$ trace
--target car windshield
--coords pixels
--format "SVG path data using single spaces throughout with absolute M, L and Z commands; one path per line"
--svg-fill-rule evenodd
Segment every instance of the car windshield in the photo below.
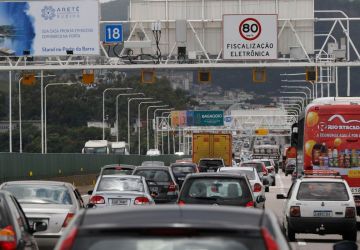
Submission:
M 125 148 L 112 148 L 111 151 L 112 153 L 121 155 L 125 155 Z
M 5 209 L 5 200 L 2 198 L 0 198 L 0 230 L 5 227 L 9 225 L 9 219 L 10 219 Z
M 331 201 L 348 201 L 349 199 L 348 193 L 345 184 L 340 182 L 301 182 L 297 196 L 297 200 L 316 201 L 328 200 Z
M 170 181 L 170 177 L 169 172 L 165 170 L 156 169 L 140 169 L 142 170 L 137 170 L 135 173 L 135 175 L 144 176 L 147 181 L 162 182 L 168 182 Z
M 144 187 L 142 182 L 141 179 L 137 178 L 132 178 L 112 177 L 102 177 L 96 191 L 129 191 L 144 192 Z
M 261 172 L 263 171 L 263 167 L 261 163 L 243 163 L 242 162 L 241 167 L 249 167 L 256 168 L 257 172 Z
M 216 166 L 214 167 L 223 166 L 223 162 L 220 160 L 200 160 L 199 164 L 200 166 L 211 167 Z
M 46 184 L 15 184 L 11 185 L 6 185 L 2 188 L 12 193 L 17 199 L 21 203 L 31 203 L 52 204 L 59 204 L 68 205 L 73 204 L 69 191 L 65 186 L 55 185 L 50 185 L 46 186 Z
M 269 161 L 262 161 L 265 165 L 265 166 L 269 167 L 267 166 L 272 166 L 271 162 Z
M 172 166 L 171 167 L 171 168 L 173 172 L 173 174 L 177 175 L 184 174 L 195 173 L 196 171 L 194 166 L 190 165 L 174 165 Z
M 106 154 L 107 152 L 107 147 L 85 147 L 84 149 L 84 153 L 99 154 Z
M 213 177 L 211 178 L 195 178 L 191 179 L 189 183 L 184 190 L 184 194 L 186 198 L 199 198 L 201 199 L 208 198 L 237 199 L 241 199 L 245 197 L 249 196 L 249 189 L 246 183 L 245 179 L 225 178 L 221 178 Z

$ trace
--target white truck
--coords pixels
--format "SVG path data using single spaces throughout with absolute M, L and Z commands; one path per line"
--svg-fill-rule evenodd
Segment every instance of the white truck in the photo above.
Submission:
M 110 143 L 106 140 L 90 140 L 86 142 L 84 148 L 82 149 L 82 153 L 85 154 L 109 154 L 110 152 L 111 147 Z
M 129 152 L 129 144 L 124 141 L 121 141 L 117 142 L 111 142 L 111 148 L 110 153 L 112 154 L 127 155 L 131 154 Z

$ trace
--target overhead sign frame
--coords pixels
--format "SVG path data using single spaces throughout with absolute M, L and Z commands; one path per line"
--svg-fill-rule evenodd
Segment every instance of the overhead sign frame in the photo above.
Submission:
M 278 59 L 278 14 L 225 14 L 223 17 L 223 60 L 274 60 Z

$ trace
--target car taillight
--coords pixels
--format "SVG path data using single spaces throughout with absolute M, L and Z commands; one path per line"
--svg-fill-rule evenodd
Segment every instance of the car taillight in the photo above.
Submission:
M 136 197 L 134 201 L 134 204 L 137 205 L 146 205 L 150 203 L 149 199 L 146 197 Z
M 9 250 L 14 250 L 17 248 L 16 235 L 12 226 L 8 226 L 0 230 L 0 249 Z
M 78 230 L 76 227 L 72 229 L 71 230 L 65 237 L 64 240 L 62 240 L 58 249 L 59 250 L 71 250 L 73 246 L 76 236 L 78 232 Z
M 169 184 L 171 185 L 168 186 L 168 192 L 175 192 L 176 190 L 176 186 L 173 182 Z
M 345 214 L 345 218 L 355 218 L 356 213 L 355 212 L 355 208 L 353 207 L 346 207 Z
M 66 217 L 62 226 L 63 227 L 67 227 L 71 220 L 74 216 L 76 214 L 72 213 L 68 213 Z
M 250 201 L 246 203 L 245 207 L 254 207 L 254 201 Z
M 261 192 L 262 187 L 261 184 L 257 183 L 255 183 L 254 186 L 253 192 Z
M 95 195 L 91 197 L 89 203 L 96 204 L 105 204 L 105 200 L 103 196 L 97 195 Z
M 266 247 L 267 250 L 279 250 L 279 248 L 276 242 L 269 232 L 266 228 L 262 228 L 261 230 L 263 238 L 264 238 L 264 240 Z
M 299 217 L 301 216 L 300 207 L 298 206 L 291 206 L 290 209 L 290 216 L 293 217 Z
M 178 205 L 183 206 L 181 205 L 185 205 L 185 202 L 181 200 L 179 200 Z

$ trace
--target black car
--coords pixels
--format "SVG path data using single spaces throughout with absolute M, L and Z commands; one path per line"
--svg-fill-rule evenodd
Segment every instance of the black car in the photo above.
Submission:
M 38 249 L 38 247 L 34 237 L 31 235 L 35 232 L 34 227 L 38 231 L 45 231 L 47 226 L 44 224 L 39 222 L 34 224 L 33 228 L 30 228 L 28 221 L 20 205 L 17 201 L 15 197 L 9 192 L 5 191 L 0 191 L 0 249 L 26 249 L 33 250 Z
M 180 163 L 174 163 L 170 165 L 170 168 L 180 188 L 181 188 L 186 176 L 189 174 L 195 173 L 198 172 L 197 165 L 193 163 L 186 162 L 182 162 Z
M 223 159 L 219 158 L 201 158 L 199 162 L 199 167 L 198 165 L 199 172 L 217 172 L 218 169 L 225 166 Z
M 149 250 L 162 249 L 182 250 L 199 249 L 216 250 L 220 249 L 224 250 L 243 249 L 254 250 L 277 249 L 286 250 L 290 248 L 283 235 L 276 218 L 271 212 L 258 209 L 253 209 L 211 206 L 176 206 L 165 205 L 156 207 L 109 208 L 88 210 L 79 212 L 72 223 L 72 227 L 67 229 L 59 241 L 55 249 L 91 250 L 116 249 L 136 250 L 143 249 Z
M 227 173 L 199 173 L 197 174 L 192 174 L 187 176 L 179 195 L 178 204 L 184 205 L 185 204 L 201 204 L 224 205 L 254 207 L 255 203 L 254 194 L 253 196 L 251 185 L 245 175 L 241 174 Z M 264 202 L 259 200 L 258 202 Z
M 146 180 L 151 193 L 154 199 L 155 203 L 160 203 L 175 202 L 177 199 L 179 191 L 179 187 L 176 182 L 174 177 L 169 167 L 165 166 L 140 166 L 135 168 L 133 175 L 139 175 L 145 177 Z

